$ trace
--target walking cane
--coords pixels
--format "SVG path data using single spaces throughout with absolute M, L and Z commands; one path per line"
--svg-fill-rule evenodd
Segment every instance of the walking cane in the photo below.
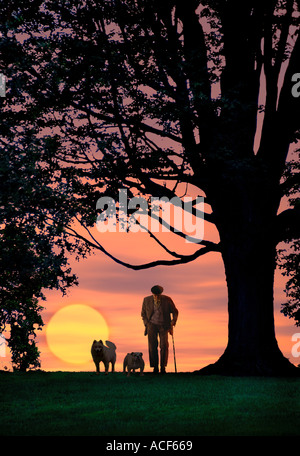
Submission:
M 173 335 L 174 329 L 173 327 L 172 329 L 172 334 L 171 332 L 172 337 L 173 347 L 174 361 L 175 369 L 175 373 L 177 373 L 176 361 L 175 352 L 174 337 L 174 333 Z

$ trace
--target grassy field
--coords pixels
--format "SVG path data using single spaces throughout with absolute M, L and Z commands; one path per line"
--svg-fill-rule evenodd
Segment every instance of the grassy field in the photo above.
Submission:
M 134 374 L 129 378 L 119 372 L 105 376 L 103 372 L 99 376 L 91 372 L 42 372 L 16 373 L 0 372 L 1 397 L 0 402 L 0 435 L 8 436 L 166 436 L 300 436 L 300 378 L 258 378 L 206 376 L 199 376 L 187 373 L 169 374 L 162 376 L 147 374 L 143 377 Z

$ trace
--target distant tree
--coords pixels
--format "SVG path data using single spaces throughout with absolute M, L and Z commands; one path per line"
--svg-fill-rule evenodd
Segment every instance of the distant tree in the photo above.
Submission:
M 299 28 L 299 0 L 246 1 L 120 0 L 73 2 L 66 0 L 26 0 L 21 4 L 1 1 L 1 9 L 6 20 L 1 25 L 1 65 L 7 77 L 8 90 L 5 114 L 10 123 L 30 122 L 36 129 L 35 137 L 51 139 L 53 148 L 43 160 L 52 171 L 58 193 L 68 192 L 67 203 L 60 208 L 65 212 L 64 233 L 69 242 L 82 241 L 91 248 L 98 249 L 125 266 L 136 270 L 156 266 L 188 263 L 210 252 L 219 252 L 224 263 L 228 293 L 229 331 L 227 349 L 216 363 L 206 368 L 205 372 L 255 374 L 281 374 L 296 370 L 279 350 L 274 330 L 273 289 L 277 245 L 282 241 L 299 240 L 299 207 L 279 211 L 283 196 L 285 164 L 293 143 L 299 139 L 300 103 L 293 90 L 293 75 L 299 72 L 300 47 Z M 191 193 L 191 187 L 204 196 L 207 210 L 204 215 L 196 205 L 193 209 L 195 216 L 203 217 L 217 228 L 221 242 L 203 240 L 196 244 L 194 253 L 187 255 L 169 249 L 150 233 L 172 258 L 138 265 L 133 265 L 112 256 L 91 232 L 95 222 L 94 208 L 99 197 L 105 194 L 118 200 L 118 189 L 128 190 L 128 199 L 137 194 L 147 197 L 178 197 L 183 186 Z M 77 226 L 71 225 L 72 216 L 76 218 Z M 185 234 L 177 231 L 177 235 L 185 238 Z

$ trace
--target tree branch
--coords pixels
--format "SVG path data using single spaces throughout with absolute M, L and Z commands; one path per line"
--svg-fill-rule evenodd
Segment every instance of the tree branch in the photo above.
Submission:
M 220 118 L 222 134 L 226 141 L 227 146 L 236 157 L 253 157 L 253 144 L 257 127 L 257 116 L 261 69 L 261 51 L 262 25 L 265 7 L 265 2 L 242 2 L 238 0 L 233 0 L 226 2 L 219 2 L 220 13 L 224 45 L 224 55 L 226 63 L 221 75 L 221 83 L 222 105 Z M 245 147 L 245 136 L 254 139 L 248 142 L 249 146 Z M 236 129 L 236 119 L 238 119 L 239 129 Z
M 300 205 L 292 209 L 288 209 L 282 212 L 276 217 L 275 232 L 276 239 L 277 243 L 282 242 L 280 241 L 285 241 L 289 242 L 295 239 L 300 239 Z
M 203 248 L 199 249 L 191 255 L 183 255 L 179 258 L 175 260 L 158 260 L 142 264 L 136 265 L 131 264 L 123 261 L 108 252 L 95 238 L 87 227 L 85 226 L 78 220 L 82 227 L 86 230 L 93 241 L 91 241 L 78 233 L 73 229 L 69 226 L 65 227 L 70 231 L 67 234 L 83 241 L 87 243 L 91 247 L 99 250 L 115 262 L 129 269 L 136 270 L 140 270 L 147 269 L 158 266 L 172 266 L 181 264 L 185 264 L 193 261 L 199 257 L 207 253 L 212 252 L 219 252 L 219 245 L 211 243 Z

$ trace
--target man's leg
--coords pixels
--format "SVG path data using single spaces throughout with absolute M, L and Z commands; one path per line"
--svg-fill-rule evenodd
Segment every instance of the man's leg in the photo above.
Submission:
M 160 356 L 161 372 L 164 373 L 165 371 L 165 367 L 167 366 L 168 358 L 168 349 L 169 345 L 168 338 L 168 330 L 166 330 L 162 327 L 161 326 L 159 330 L 160 344 Z
M 150 367 L 154 367 L 154 372 L 158 372 L 158 338 L 157 340 L 158 334 L 158 328 L 157 326 L 150 323 L 149 322 L 148 329 L 148 339 L 149 357 Z

